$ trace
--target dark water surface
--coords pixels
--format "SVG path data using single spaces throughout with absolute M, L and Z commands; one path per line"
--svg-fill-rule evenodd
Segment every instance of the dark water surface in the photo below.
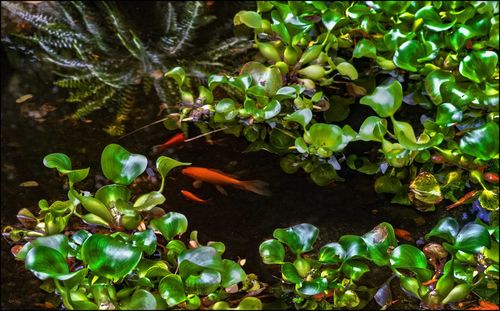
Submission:
M 199 242 L 222 241 L 226 246 L 225 257 L 232 259 L 247 258 L 246 273 L 256 273 L 261 280 L 273 283 L 277 280 L 271 276 L 279 276 L 279 271 L 261 263 L 258 251 L 259 243 L 271 237 L 274 228 L 291 226 L 303 222 L 311 223 L 321 229 L 317 247 L 336 240 L 343 234 L 363 234 L 382 221 L 390 222 L 396 227 L 408 230 L 418 238 L 437 222 L 439 213 L 421 214 L 412 209 L 389 204 L 386 197 L 378 195 L 373 191 L 373 177 L 352 171 L 343 171 L 339 174 L 346 178 L 346 182 L 323 187 L 314 185 L 303 172 L 291 175 L 286 174 L 279 168 L 279 157 L 265 152 L 242 154 L 246 144 L 245 140 L 217 133 L 214 145 L 209 145 L 201 138 L 168 155 L 196 166 L 209 167 L 236 174 L 242 179 L 259 179 L 269 182 L 273 195 L 266 197 L 227 187 L 228 196 L 223 196 L 211 185 L 205 184 L 199 189 L 194 189 L 190 178 L 175 170 L 167 180 L 165 194 L 167 199 L 164 208 L 168 211 L 176 211 L 186 215 L 189 222 L 188 231 L 199 230 Z M 17 223 L 16 212 L 24 207 L 36 213 L 39 199 L 47 199 L 50 203 L 56 200 L 65 200 L 64 178 L 58 176 L 56 172 L 43 166 L 42 159 L 47 153 L 62 152 L 70 156 L 74 168 L 92 167 L 88 179 L 77 185 L 77 189 L 96 192 L 97 174 L 101 175 L 99 162 L 102 149 L 109 143 L 119 143 L 130 151 L 147 155 L 151 146 L 161 143 L 171 135 L 159 124 L 121 140 L 108 136 L 102 129 L 109 118 L 105 111 L 92 115 L 93 123 L 62 121 L 63 117 L 73 111 L 74 105 L 64 102 L 64 96 L 51 86 L 25 79 L 23 73 L 14 73 L 6 68 L 2 59 L 1 147 L 1 227 Z M 23 263 L 15 261 L 10 253 L 10 245 L 2 238 L 1 271 L 2 288 L 1 309 L 39 308 L 48 296 L 37 287 L 42 283 L 23 268 Z M 133 112 L 128 131 L 155 120 L 158 109 L 153 105 L 144 104 Z M 398 302 L 390 309 L 410 309 L 418 306 L 415 300 L 399 295 L 397 281 L 393 282 Z M 186 200 L 180 193 L 180 189 L 188 189 L 203 198 L 211 198 L 210 205 L 202 205 Z M 146 178 L 146 173 L 143 182 L 136 185 L 135 194 L 158 188 L 158 184 Z M 381 285 L 390 274 L 373 270 L 372 277 L 366 282 L 374 286 Z M 35 97 L 23 104 L 15 104 L 15 98 L 31 92 Z M 39 183 L 39 187 L 19 187 L 20 183 L 33 180 Z M 40 108 L 45 104 L 56 107 L 44 116 Z M 415 220 L 422 217 L 428 222 L 417 228 Z M 372 301 L 371 308 L 378 307 Z

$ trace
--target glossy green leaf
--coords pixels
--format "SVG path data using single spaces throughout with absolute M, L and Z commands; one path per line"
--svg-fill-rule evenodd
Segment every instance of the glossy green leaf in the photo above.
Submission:
M 396 51 L 393 57 L 393 61 L 395 65 L 402 69 L 412 72 L 417 72 L 420 66 L 419 60 L 426 57 L 427 54 L 426 47 L 418 41 L 414 40 L 409 40 L 400 45 Z
M 192 274 L 188 276 L 185 281 L 185 287 L 187 292 L 192 294 L 199 295 L 207 295 L 215 291 L 219 287 L 221 280 L 221 274 L 214 270 L 209 269 L 205 269 L 199 274 Z
M 429 204 L 437 204 L 443 200 L 443 196 L 441 192 L 441 188 L 438 182 L 433 174 L 426 172 L 421 172 L 412 182 L 409 187 L 410 191 L 414 194 L 415 198 L 420 201 Z
M 56 168 L 60 173 L 65 174 L 72 169 L 72 166 L 70 158 L 66 155 L 62 153 L 53 153 L 44 157 L 43 162 L 44 165 L 49 168 Z
M 131 196 L 131 192 L 126 186 L 117 184 L 107 185 L 99 188 L 95 194 L 95 199 L 96 199 L 103 203 L 106 207 L 111 208 L 115 206 L 115 201 L 121 200 L 125 202 L 129 201 Z
M 170 274 L 169 269 L 165 261 L 161 260 L 154 260 L 142 258 L 136 268 L 137 274 L 140 278 L 151 278 L 160 276 L 162 277 Z
M 346 19 L 341 13 L 335 10 L 332 10 L 328 9 L 321 15 L 323 24 L 329 31 L 333 30 L 338 23 Z
M 157 243 L 157 241 L 156 236 L 152 230 L 146 230 L 144 231 L 135 232 L 135 233 L 131 235 L 130 240 L 132 243 L 132 245 L 140 249 L 149 255 L 152 255 L 156 249 Z
M 306 108 L 304 109 L 298 110 L 291 114 L 284 117 L 284 120 L 289 121 L 297 122 L 298 123 L 304 128 L 305 128 L 307 124 L 311 121 L 312 117 L 312 113 L 310 109 Z
M 119 145 L 115 144 L 110 144 L 105 147 L 101 156 L 101 165 L 103 173 L 107 178 L 118 184 L 128 185 L 146 169 L 147 164 L 147 160 L 145 156 L 131 153 Z
M 401 13 L 405 11 L 410 5 L 410 3 L 406 1 L 374 1 L 374 3 L 382 9 L 386 14 L 390 14 Z
M 401 105 L 403 97 L 403 93 L 401 84 L 396 80 L 389 80 L 391 79 L 385 81 L 380 85 L 376 87 L 372 94 L 364 96 L 360 99 L 360 103 L 364 105 L 370 106 L 379 116 L 383 118 L 391 116 L 398 110 Z
M 295 226 L 284 229 L 276 229 L 273 233 L 273 237 L 290 247 L 292 252 L 298 255 L 312 250 L 314 242 L 315 242 L 318 236 L 319 230 L 314 226 L 310 224 L 304 223 Z
M 311 281 L 304 281 L 300 284 L 296 284 L 296 290 L 302 294 L 308 296 L 316 295 L 317 294 L 321 293 L 327 289 L 328 287 L 328 282 L 326 278 L 318 278 Z
M 172 240 L 175 236 L 183 234 L 187 229 L 188 223 L 187 218 L 183 215 L 179 213 L 175 212 L 170 212 L 159 218 L 155 218 L 150 221 L 150 225 L 152 229 L 160 231 L 164 238 L 168 240 Z
M 347 62 L 342 62 L 336 66 L 336 69 L 341 75 L 349 77 L 350 80 L 354 80 L 353 81 L 358 79 L 358 72 L 356 68 L 351 64 Z
M 423 19 L 424 26 L 430 30 L 434 31 L 439 32 L 447 30 L 452 27 L 455 23 L 457 19 L 453 19 L 450 23 L 443 23 L 443 22 L 433 6 L 425 6 L 415 13 L 415 19 Z
M 415 273 L 421 281 L 427 281 L 432 277 L 433 273 L 427 269 L 427 259 L 424 253 L 417 248 L 411 245 L 406 244 L 402 244 L 395 248 L 392 252 L 390 256 L 390 263 L 393 268 L 409 270 Z
M 275 99 L 272 99 L 263 109 L 264 115 L 264 119 L 267 120 L 272 118 L 279 114 L 281 110 L 281 106 L 280 102 Z
M 420 287 L 419 281 L 415 278 L 406 276 L 401 276 L 400 279 L 401 288 L 407 293 L 411 295 L 415 298 L 420 299 L 419 289 Z
M 450 126 L 461 121 L 462 121 L 462 111 L 453 105 L 449 103 L 444 103 L 440 105 L 439 105 L 437 109 L 436 116 L 436 123 L 443 126 Z
M 25 260 L 25 265 L 26 269 L 31 270 L 38 278 L 42 279 L 53 278 L 61 280 L 70 278 L 73 274 L 70 274 L 66 259 L 60 252 L 53 248 L 45 246 L 38 246 L 30 249 L 26 255 Z
M 483 247 L 490 248 L 491 242 L 488 230 L 484 227 L 478 224 L 470 223 L 464 226 L 460 231 L 456 237 L 454 247 L 466 253 L 478 253 Z
M 361 301 L 355 291 L 348 289 L 338 297 L 336 299 L 336 307 L 343 308 L 354 309 L 360 305 Z
M 282 275 L 284 281 L 289 282 L 295 284 L 299 284 L 302 282 L 302 278 L 299 274 L 296 268 L 293 264 L 289 262 L 285 262 L 281 267 L 281 271 Z
M 363 235 L 362 238 L 365 242 L 367 246 L 368 254 L 369 258 L 378 266 L 383 266 L 388 265 L 389 261 L 389 254 L 391 249 L 397 246 L 397 242 L 394 231 L 393 227 L 389 223 L 383 222 L 375 227 L 369 232 Z
M 493 51 L 472 51 L 471 53 L 464 57 L 462 61 L 460 62 L 459 71 L 463 76 L 477 83 L 481 83 L 481 82 L 489 79 L 494 73 L 498 63 L 498 55 Z
M 375 44 L 371 41 L 365 39 L 361 39 L 356 45 L 353 52 L 353 57 L 356 58 L 366 57 L 374 59 L 377 57 L 377 52 Z
M 318 256 L 318 260 L 323 263 L 327 263 L 334 264 L 342 262 L 345 257 L 346 256 L 345 251 L 339 243 L 334 242 L 324 245 L 320 250 Z
M 482 160 L 489 160 L 499 153 L 499 128 L 497 123 L 493 122 L 488 122 L 478 128 L 467 133 L 461 138 L 460 143 L 460 150 L 465 153 L 472 156 L 476 157 Z
M 265 264 L 282 264 L 284 260 L 285 254 L 285 250 L 282 244 L 278 241 L 273 239 L 269 239 L 260 244 L 259 248 L 259 252 L 262 259 Z
M 499 201 L 498 192 L 488 190 L 484 189 L 481 193 L 478 199 L 481 205 L 481 207 L 489 211 L 493 211 L 498 210 L 499 205 Z
M 164 156 L 160 156 L 157 160 L 156 162 L 156 166 L 158 171 L 162 177 L 162 178 L 166 178 L 166 177 L 171 170 L 177 167 L 182 166 L 186 166 L 191 165 L 191 163 L 178 161 L 169 157 Z
M 355 281 L 359 280 L 366 272 L 370 271 L 370 269 L 367 264 L 364 263 L 360 261 L 354 260 L 350 260 L 345 262 L 342 266 L 342 271 L 346 277 Z
M 260 15 L 256 12 L 252 11 L 239 11 L 234 17 L 233 21 L 234 25 L 238 25 L 243 24 L 251 28 L 261 28 L 262 26 L 262 19 Z
M 338 242 L 342 247 L 345 251 L 345 259 L 348 259 L 358 257 L 367 257 L 368 253 L 367 250 L 367 246 L 364 240 L 360 236 L 352 235 L 345 235 L 340 238 Z
M 170 274 L 161 279 L 160 284 L 159 282 L 158 290 L 162 298 L 165 299 L 169 307 L 175 306 L 185 301 L 187 298 L 185 294 L 184 284 L 180 276 L 174 274 Z
M 114 222 L 114 218 L 109 209 L 102 202 L 95 198 L 86 196 L 77 195 L 78 200 L 79 200 L 84 208 L 91 213 L 97 216 L 105 221 L 109 224 L 113 223 Z
M 254 82 L 255 83 L 264 87 L 268 96 L 274 96 L 278 90 L 282 87 L 282 81 L 281 74 L 278 68 L 274 67 L 267 67 L 260 63 L 256 62 L 249 62 L 244 65 L 241 70 L 240 74 L 247 74 L 251 75 Z
M 219 272 L 223 272 L 224 268 L 222 260 L 220 256 L 214 248 L 206 246 L 202 246 L 192 249 L 187 249 L 181 252 L 178 257 L 179 271 L 181 277 L 185 278 L 190 275 L 201 271 L 205 269 L 209 269 L 214 270 Z
M 34 247 L 42 246 L 51 248 L 58 251 L 59 252 L 65 257 L 67 256 L 71 249 L 70 250 L 69 240 L 67 236 L 63 234 L 55 234 L 55 235 L 40 237 L 32 241 L 31 244 Z
M 455 82 L 454 76 L 450 72 L 439 69 L 431 72 L 425 78 L 425 89 L 427 93 L 434 103 L 434 104 L 438 105 L 442 103 L 442 98 L 440 88 L 443 83 L 450 81 Z
M 186 76 L 185 70 L 181 67 L 175 67 L 168 72 L 163 76 L 173 78 L 177 83 L 180 89 L 182 87 L 185 80 Z
M 458 26 L 451 36 L 450 39 L 450 43 L 454 51 L 458 52 L 459 50 L 463 48 L 467 41 L 477 36 L 479 36 L 478 35 L 475 30 L 468 26 L 464 25 L 456 25 Z
M 242 267 L 237 263 L 231 260 L 225 259 L 221 262 L 223 262 L 224 270 L 221 274 L 221 279 L 220 284 L 223 288 L 227 288 L 235 284 L 237 284 L 246 280 L 246 274 Z
M 304 135 L 304 139 L 311 144 L 318 148 L 322 147 L 323 148 L 333 150 L 337 149 L 342 143 L 342 129 L 336 125 L 330 124 L 318 123 L 314 123 Z
M 161 193 L 157 191 L 153 191 L 149 193 L 147 193 L 142 195 L 137 198 L 133 205 L 133 209 L 137 211 L 148 211 L 155 207 L 164 203 L 166 199 L 165 198 L 162 193 Z
M 129 244 L 113 238 L 109 236 L 101 234 L 94 234 L 87 239 L 82 246 L 81 251 L 83 261 L 88 265 L 89 269 L 96 274 L 116 281 L 130 273 L 138 264 L 142 256 L 142 250 L 135 247 Z
M 120 309 L 129 310 L 155 310 L 157 306 L 156 300 L 153 294 L 148 291 L 144 289 L 137 289 L 129 299 L 128 298 L 124 304 L 122 301 Z
M 370 116 L 365 119 L 360 128 L 357 138 L 364 141 L 376 141 L 381 142 L 387 131 L 387 120 L 374 116 Z
M 425 236 L 426 239 L 429 239 L 429 237 L 439 237 L 451 243 L 454 243 L 456 237 L 459 231 L 459 224 L 454 218 L 450 217 L 446 217 L 441 219 L 433 229 L 428 233 Z

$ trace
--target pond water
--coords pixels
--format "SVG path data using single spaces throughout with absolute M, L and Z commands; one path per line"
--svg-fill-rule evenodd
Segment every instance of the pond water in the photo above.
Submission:
M 387 198 L 373 191 L 373 176 L 345 170 L 339 172 L 347 181 L 320 188 L 311 182 L 303 172 L 289 175 L 281 170 L 278 157 L 263 151 L 243 154 L 246 144 L 246 140 L 218 133 L 214 135 L 215 145 L 209 145 L 202 139 L 191 142 L 167 155 L 197 166 L 213 168 L 238 175 L 242 179 L 260 179 L 269 183 L 273 196 L 265 197 L 231 188 L 227 188 L 228 196 L 221 195 L 213 185 L 205 184 L 199 189 L 193 191 L 192 180 L 176 169 L 166 183 L 164 208 L 168 211 L 176 211 L 186 215 L 189 222 L 188 231 L 198 230 L 200 242 L 221 241 L 226 244 L 226 257 L 231 259 L 246 258 L 245 270 L 249 273 L 256 273 L 262 281 L 275 283 L 280 271 L 261 263 L 258 247 L 261 242 L 271 237 L 273 229 L 308 222 L 321 229 L 317 247 L 336 240 L 343 234 L 363 234 L 384 220 L 396 227 L 410 231 L 416 240 L 437 222 L 443 212 L 422 214 L 406 207 L 389 204 Z M 148 155 L 151 146 L 161 143 L 171 136 L 161 125 L 153 126 L 120 140 L 109 136 L 102 130 L 109 118 L 105 110 L 93 115 L 91 123 L 80 122 L 76 123 L 62 119 L 75 108 L 64 101 L 64 96 L 42 79 L 27 76 L 22 72 L 15 72 L 9 67 L 2 56 L 1 155 L 2 174 L 1 179 L 1 227 L 17 222 L 15 215 L 24 206 L 35 213 L 39 199 L 46 199 L 50 202 L 65 198 L 64 180 L 55 171 L 43 167 L 42 160 L 47 153 L 62 152 L 70 156 L 75 168 L 91 166 L 91 172 L 86 181 L 78 185 L 78 189 L 95 192 L 97 184 L 102 182 L 99 161 L 102 149 L 109 143 L 119 143 L 131 152 Z M 48 296 L 37 287 L 42 283 L 23 268 L 23 264 L 14 260 L 7 242 L 2 240 L 1 271 L 2 275 L 1 304 L 2 309 L 40 308 Z M 129 131 L 156 120 L 157 106 L 141 102 L 132 114 L 132 120 L 127 127 Z M 390 309 L 411 309 L 417 306 L 417 301 L 402 295 L 396 282 L 392 282 L 397 301 Z M 203 198 L 210 198 L 210 204 L 202 205 L 186 200 L 180 193 L 181 189 L 191 190 Z M 373 271 L 367 282 L 373 286 L 382 284 L 389 275 L 386 271 Z M 145 178 L 134 191 L 157 188 L 159 181 Z M 21 104 L 16 104 L 15 99 L 27 93 L 33 94 L 33 99 Z M 20 187 L 21 182 L 36 180 L 38 187 Z M 372 300 L 370 308 L 377 308 Z M 417 226 L 423 219 L 426 224 Z

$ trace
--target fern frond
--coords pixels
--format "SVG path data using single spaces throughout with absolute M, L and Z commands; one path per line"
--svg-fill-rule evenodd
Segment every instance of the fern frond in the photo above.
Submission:
M 54 21 L 52 17 L 39 13 L 32 13 L 17 1 L 2 1 L 1 6 L 10 12 L 14 15 L 22 19 L 31 24 L 35 27 L 41 29 L 46 29 L 48 25 Z
M 128 120 L 134 104 L 137 91 L 137 86 L 126 86 L 121 92 L 119 102 L 119 107 L 116 116 L 115 121 L 111 125 L 104 129 L 107 133 L 113 136 L 123 135 L 125 132 L 125 126 L 123 123 Z
M 68 102 L 81 102 L 93 96 L 96 98 L 103 96 L 107 93 L 109 86 L 106 85 L 102 83 L 96 83 L 98 84 L 93 83 L 95 84 L 88 84 L 83 87 L 79 88 L 75 91 L 70 93 L 70 96 L 65 100 Z
M 78 74 L 69 75 L 65 75 L 55 72 L 60 76 L 66 77 L 63 79 L 61 79 L 53 83 L 57 86 L 63 88 L 80 88 L 87 84 L 92 83 L 93 75 L 91 74 L 84 74 L 76 75 Z
M 73 119 L 77 119 L 82 118 L 92 112 L 101 108 L 102 108 L 107 105 L 109 101 L 113 99 L 117 92 L 114 88 L 109 88 L 107 93 L 104 96 L 100 97 L 88 102 L 82 103 L 78 109 L 73 113 L 72 117 Z

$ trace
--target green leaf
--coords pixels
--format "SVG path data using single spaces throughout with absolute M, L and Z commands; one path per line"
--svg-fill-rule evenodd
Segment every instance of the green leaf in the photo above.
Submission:
M 292 99 L 296 98 L 298 91 L 296 88 L 289 86 L 284 86 L 286 87 L 281 87 L 276 93 L 274 97 L 276 100 L 281 101 L 287 99 Z
M 153 192 L 147 193 L 142 195 L 137 198 L 133 205 L 133 208 L 137 211 L 148 211 L 155 207 L 164 203 L 166 199 L 165 198 L 160 192 L 156 191 L 151 191 Z
M 182 166 L 187 166 L 193 164 L 191 163 L 178 161 L 169 157 L 164 156 L 160 156 L 157 160 L 156 162 L 156 166 L 158 171 L 162 177 L 162 178 L 166 178 L 166 177 L 171 170 L 177 167 Z
M 249 62 L 244 65 L 241 70 L 240 74 L 248 74 L 252 76 L 252 79 L 255 84 L 263 86 L 266 91 L 267 95 L 270 97 L 274 96 L 278 90 L 282 87 L 282 81 L 281 74 L 279 69 L 275 67 L 267 67 L 261 63 L 255 62 Z
M 364 105 L 370 106 L 379 116 L 383 118 L 392 116 L 398 110 L 402 103 L 403 93 L 401 84 L 396 80 L 392 80 L 388 79 L 380 85 L 376 87 L 372 94 L 364 96 L 360 99 L 360 103 Z
M 51 248 L 58 251 L 59 252 L 65 257 L 67 256 L 71 249 L 69 244 L 69 240 L 68 237 L 63 234 L 55 234 L 55 235 L 40 237 L 30 243 L 34 247 L 42 246 Z
M 455 79 L 451 72 L 446 71 L 440 69 L 430 72 L 425 78 L 425 89 L 427 93 L 434 103 L 434 104 L 438 105 L 442 103 L 442 98 L 440 88 L 443 83 L 450 81 L 454 83 Z
M 490 51 L 473 51 L 463 58 L 460 63 L 459 68 L 459 72 L 465 77 L 477 83 L 488 80 L 494 73 L 498 63 L 498 56 L 496 52 Z
M 426 54 L 426 50 L 424 45 L 419 42 L 415 40 L 409 40 L 400 45 L 393 57 L 393 61 L 395 65 L 402 69 L 412 72 L 417 72 L 420 65 L 419 59 L 423 58 Z
M 338 243 L 335 242 L 324 245 L 320 250 L 318 256 L 318 260 L 323 263 L 335 264 L 339 263 L 343 261 L 346 255 L 346 253 L 342 246 Z
M 175 306 L 185 301 L 187 298 L 185 294 L 184 284 L 180 276 L 174 274 L 170 274 L 161 279 L 160 284 L 159 282 L 158 290 L 162 298 L 165 299 L 169 307 Z
M 311 281 L 304 281 L 300 284 L 296 284 L 296 290 L 299 292 L 304 295 L 311 296 L 318 294 L 324 291 L 328 288 L 328 282 L 326 278 L 318 278 Z
M 381 176 L 376 179 L 374 185 L 374 189 L 376 193 L 388 193 L 395 194 L 399 192 L 403 187 L 402 183 L 401 182 L 397 177 L 386 174 Z
M 261 302 L 259 298 L 253 297 L 246 297 L 242 299 L 236 308 L 236 310 L 263 310 L 262 302 Z
M 467 133 L 461 138 L 460 143 L 460 150 L 464 153 L 478 158 L 482 160 L 489 160 L 494 157 L 498 154 L 499 146 L 499 128 L 496 122 L 489 122 L 476 129 Z
M 147 230 L 143 231 L 136 232 L 131 236 L 130 241 L 131 241 L 133 246 L 137 247 L 149 255 L 152 255 L 156 249 L 157 243 L 157 241 L 156 236 L 152 230 Z
M 44 165 L 49 168 L 56 168 L 60 173 L 65 174 L 72 169 L 72 166 L 70 158 L 66 155 L 62 153 L 53 153 L 44 157 L 43 162 Z
M 147 163 L 147 159 L 145 156 L 138 154 L 134 154 L 129 152 L 118 144 L 110 144 L 105 147 L 101 156 L 101 164 L 102 170 L 106 178 L 107 178 L 118 184 L 128 185 L 146 169 Z
M 180 89 L 182 87 L 186 77 L 185 70 L 181 67 L 176 67 L 169 71 L 170 72 L 165 73 L 165 77 L 169 77 L 174 79 L 177 83 Z
M 367 257 L 368 253 L 367 250 L 367 246 L 365 242 L 361 237 L 354 235 L 344 235 L 339 239 L 339 243 L 345 251 L 345 259 L 348 259 L 356 257 Z
M 122 241 L 113 238 L 107 235 L 99 234 L 94 234 L 87 239 L 82 246 L 81 251 L 83 261 L 88 265 L 89 269 L 97 275 L 102 276 L 117 281 L 131 272 L 138 264 L 142 256 L 142 250 Z
M 281 271 L 282 275 L 284 281 L 289 282 L 295 284 L 299 284 L 303 281 L 296 268 L 293 264 L 289 262 L 285 262 L 281 267 Z
M 273 237 L 290 247 L 293 253 L 299 255 L 305 252 L 308 252 L 312 250 L 314 242 L 315 242 L 318 236 L 319 230 L 314 226 L 310 224 L 304 223 L 295 226 L 283 229 L 279 228 L 273 231 Z
M 314 123 L 310 128 L 305 134 L 304 137 L 305 141 L 313 145 L 317 148 L 323 148 L 332 150 L 336 150 L 342 143 L 342 136 L 343 132 L 341 128 L 336 125 L 331 124 L 319 123 Z
M 114 218 L 109 209 L 102 202 L 97 199 L 92 197 L 84 196 L 77 194 L 76 196 L 84 208 L 91 213 L 97 216 L 105 221 L 109 224 L 113 223 L 114 222 Z
M 368 116 L 364 121 L 360 128 L 357 138 L 364 141 L 375 141 L 382 142 L 383 138 L 387 131 L 387 120 L 374 116 Z
M 259 248 L 259 252 L 262 259 L 265 264 L 283 264 L 284 259 L 285 255 L 285 250 L 282 244 L 278 241 L 273 239 L 269 239 L 260 244 Z
M 183 234 L 187 230 L 188 222 L 186 217 L 182 214 L 175 212 L 170 212 L 159 218 L 155 218 L 150 221 L 150 225 L 152 229 L 160 231 L 164 238 L 168 240 L 172 240 L 175 236 Z
M 74 184 L 83 180 L 88 176 L 90 168 L 86 168 L 84 169 L 72 170 L 67 173 L 68 178 L 70 182 Z
M 272 99 L 263 109 L 264 115 L 264 119 L 267 120 L 272 118 L 279 114 L 281 110 L 281 106 L 280 102 L 275 99 Z
M 487 210 L 490 211 L 498 210 L 499 206 L 499 202 L 498 193 L 490 190 L 484 189 L 481 193 L 478 199 L 482 207 Z
M 466 253 L 474 254 L 480 252 L 483 247 L 490 248 L 491 246 L 491 242 L 488 230 L 484 227 L 478 224 L 470 223 L 464 226 L 460 231 L 456 237 L 456 240 L 454 245 L 456 249 L 458 249 Z
M 341 308 L 343 308 L 354 309 L 360 305 L 361 301 L 355 291 L 349 289 L 344 292 L 344 293 L 340 294 L 340 297 L 336 297 L 336 307 Z
M 221 275 L 219 272 L 209 269 L 205 269 L 200 274 L 194 275 L 192 274 L 186 277 L 185 283 L 186 291 L 189 293 L 197 295 L 207 295 L 215 291 L 219 287 L 221 280 Z
M 478 35 L 474 29 L 468 26 L 464 25 L 457 25 L 458 27 L 457 28 L 453 33 L 450 38 L 450 43 L 454 51 L 457 52 L 461 49 L 463 48 L 467 41 L 477 36 L 479 36 Z
M 415 13 L 415 19 L 423 19 L 423 23 L 425 27 L 433 31 L 438 32 L 444 31 L 450 28 L 456 23 L 456 19 L 454 19 L 448 23 L 443 23 L 439 15 L 435 10 L 434 6 L 425 6 Z
M 436 123 L 440 125 L 448 127 L 452 125 L 461 121 L 462 121 L 462 111 L 456 107 L 452 104 L 448 103 L 444 103 L 440 105 L 439 105 L 437 109 L 436 116 Z
M 433 174 L 426 172 L 421 172 L 412 182 L 409 187 L 410 191 L 414 194 L 415 198 L 420 201 L 429 204 L 436 204 L 442 201 L 443 197 L 440 186 Z
M 459 231 L 459 225 L 457 221 L 453 218 L 449 217 L 445 217 L 439 221 L 437 225 L 428 233 L 425 236 L 426 239 L 429 239 L 429 237 L 439 237 L 451 243 L 454 243 L 456 237 Z
M 245 24 L 247 26 L 251 28 L 261 28 L 262 26 L 262 19 L 260 15 L 256 12 L 252 11 L 239 11 L 234 17 L 233 22 L 236 26 L 241 24 Z
M 223 262 L 224 270 L 221 274 L 222 280 L 221 278 L 220 284 L 223 288 L 227 288 L 235 284 L 237 284 L 246 280 L 246 273 L 239 264 L 231 260 L 225 259 L 221 262 Z
M 179 254 L 178 261 L 179 272 L 182 278 L 186 278 L 190 275 L 201 271 L 205 269 L 209 269 L 214 270 L 219 272 L 223 272 L 224 268 L 222 260 L 220 256 L 214 248 L 206 246 L 202 246 L 192 249 L 187 249 L 183 251 Z
M 347 19 L 343 16 L 344 15 L 336 10 L 327 9 L 322 15 L 321 15 L 324 26 L 330 31 L 334 29 L 337 24 L 342 21 L 344 21 Z
M 376 265 L 381 266 L 385 266 L 389 264 L 389 254 L 391 249 L 397 246 L 397 242 L 394 231 L 393 227 L 389 223 L 383 222 L 375 227 L 369 232 L 363 235 L 362 238 L 366 243 L 369 257 Z
M 424 253 L 417 248 L 411 245 L 406 244 L 402 244 L 395 248 L 392 252 L 390 256 L 390 263 L 393 268 L 398 269 L 402 269 L 409 270 L 415 273 L 421 281 L 427 281 L 432 277 L 433 273 L 427 269 L 427 259 Z
M 131 196 L 131 192 L 126 186 L 117 184 L 107 185 L 99 188 L 95 194 L 95 198 L 104 204 L 109 209 L 115 207 L 115 203 L 119 200 L 121 200 L 125 202 L 129 201 Z
M 342 266 L 342 270 L 346 277 L 355 281 L 359 280 L 366 272 L 370 271 L 370 268 L 364 263 L 360 261 L 352 260 L 350 260 L 345 262 Z
M 284 119 L 286 121 L 291 121 L 299 123 L 304 129 L 311 120 L 312 118 L 312 113 L 310 109 L 306 108 L 304 109 L 298 110 L 293 113 L 290 115 L 285 116 Z
M 125 301 L 125 303 L 121 302 L 120 309 L 131 310 L 155 310 L 157 307 L 157 303 L 155 298 L 153 294 L 148 291 L 144 289 L 137 289 L 131 297 Z
M 63 280 L 71 278 L 74 275 L 69 273 L 68 265 L 65 256 L 55 249 L 47 246 L 38 246 L 30 249 L 26 255 L 25 260 L 25 265 L 26 269 L 31 270 L 37 277 L 41 279 L 54 278 L 59 280 Z
M 353 81 L 358 79 L 358 72 L 355 67 L 351 64 L 347 62 L 342 62 L 336 66 L 336 70 L 342 75 L 349 77 L 350 80 L 354 80 Z
M 357 58 L 366 57 L 374 59 L 377 57 L 375 44 L 371 41 L 365 39 L 361 39 L 356 45 L 353 52 L 353 58 Z

